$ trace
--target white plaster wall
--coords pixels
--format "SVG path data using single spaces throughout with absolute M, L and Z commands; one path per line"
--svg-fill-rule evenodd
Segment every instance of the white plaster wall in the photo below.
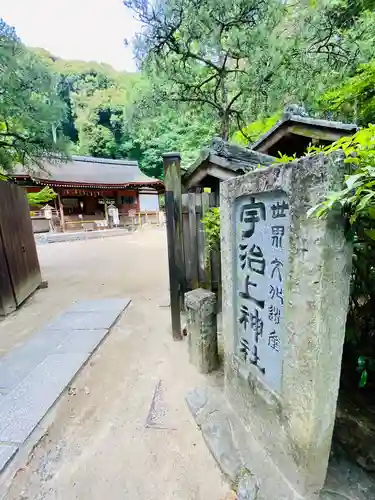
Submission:
M 139 198 L 140 208 L 141 211 L 155 211 L 159 210 L 159 206 L 158 195 L 156 194 L 139 194 Z

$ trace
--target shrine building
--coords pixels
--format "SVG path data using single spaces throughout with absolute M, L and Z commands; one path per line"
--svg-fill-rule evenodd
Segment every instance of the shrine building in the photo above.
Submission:
M 17 184 L 24 186 L 27 192 L 37 192 L 46 186 L 50 186 L 57 194 L 57 199 L 51 202 L 66 221 L 83 220 L 95 220 L 106 218 L 106 209 L 108 205 L 116 206 L 121 214 L 127 215 L 131 211 L 138 213 L 144 211 L 154 212 L 159 211 L 158 194 L 164 191 L 164 183 L 157 179 L 149 177 L 141 172 L 136 161 L 108 159 L 82 156 L 73 156 L 67 162 L 57 163 L 45 163 L 42 168 L 35 169 L 31 172 L 27 172 L 22 167 L 18 167 L 13 174 L 13 178 Z

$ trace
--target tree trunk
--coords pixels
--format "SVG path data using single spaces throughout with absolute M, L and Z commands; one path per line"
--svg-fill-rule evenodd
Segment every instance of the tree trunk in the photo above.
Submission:
M 219 63 L 222 69 L 219 73 L 220 82 L 221 106 L 221 136 L 226 142 L 229 137 L 229 116 L 227 106 L 228 108 L 228 90 L 226 86 L 227 74 L 225 67 L 225 57 L 222 51 L 221 37 L 218 40 L 218 50 L 220 55 L 219 59 L 220 63 Z
M 224 112 L 222 116 L 221 123 L 221 137 L 226 141 L 228 141 L 229 137 L 229 117 L 228 113 Z

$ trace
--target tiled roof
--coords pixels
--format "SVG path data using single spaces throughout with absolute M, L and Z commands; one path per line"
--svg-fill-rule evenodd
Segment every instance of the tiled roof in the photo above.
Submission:
M 119 160 L 80 156 L 73 156 L 67 162 L 55 163 L 44 162 L 43 169 L 37 168 L 31 172 L 27 172 L 21 167 L 16 168 L 13 174 L 16 177 L 29 177 L 36 182 L 42 184 L 46 184 L 59 186 L 108 187 L 122 187 L 132 185 L 152 185 L 163 184 L 162 181 L 147 176 L 141 172 L 137 161 Z
M 249 146 L 249 149 L 254 150 L 261 150 L 262 145 L 274 134 L 278 132 L 281 128 L 290 126 L 294 124 L 305 125 L 308 127 L 312 127 L 323 130 L 331 130 L 336 131 L 341 135 L 353 135 L 358 129 L 358 125 L 351 123 L 346 123 L 326 120 L 291 114 L 287 114 L 255 142 Z

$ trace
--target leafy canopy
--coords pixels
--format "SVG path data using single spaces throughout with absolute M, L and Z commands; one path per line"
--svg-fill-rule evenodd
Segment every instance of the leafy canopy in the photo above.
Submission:
M 274 114 L 269 117 L 261 118 L 251 123 L 240 130 L 235 132 L 232 137 L 233 142 L 241 145 L 246 146 L 250 143 L 253 143 L 269 130 L 280 120 L 283 113 L 279 112 Z
M 134 11 L 143 25 L 144 29 L 137 39 L 136 54 L 143 67 L 148 67 L 162 75 L 166 83 L 168 98 L 172 101 L 188 103 L 195 109 L 202 107 L 209 111 L 216 123 L 219 134 L 225 139 L 229 137 L 231 122 L 235 123 L 241 128 L 244 123 L 243 111 L 246 107 L 246 99 L 259 84 L 252 78 L 255 74 L 254 67 L 260 62 L 262 45 L 266 45 L 274 27 L 279 22 L 285 9 L 279 2 L 251 0 L 208 0 L 201 2 L 194 0 L 170 0 L 160 3 L 150 3 L 139 0 L 129 0 L 124 3 Z
M 56 192 L 51 188 L 48 186 L 46 186 L 38 192 L 36 193 L 27 193 L 27 197 L 29 205 L 35 206 L 39 206 L 43 205 L 56 198 L 57 196 Z
M 321 148 L 311 148 L 310 154 L 329 154 L 334 151 L 342 150 L 348 167 L 348 173 L 345 178 L 343 190 L 329 194 L 326 200 L 313 209 L 310 214 L 319 217 L 325 217 L 333 210 L 341 210 L 348 222 L 347 237 L 353 241 L 353 267 L 351 283 L 351 291 L 346 330 L 346 342 L 344 355 L 352 365 L 352 369 L 359 372 L 359 386 L 364 387 L 370 379 L 373 383 L 375 371 L 375 348 L 373 340 L 373 333 L 375 329 L 374 309 L 375 301 L 375 268 L 373 264 L 375 260 L 375 125 L 360 130 L 351 137 L 341 139 L 332 145 Z M 351 361 L 357 358 L 357 366 Z
M 359 62 L 369 58 L 375 44 L 370 44 L 372 31 L 366 9 L 371 7 L 371 1 L 362 2 L 353 9 L 352 0 L 317 0 L 306 3 L 282 3 L 277 1 L 219 0 L 165 0 L 157 2 L 138 0 L 125 0 L 125 4 L 133 10 L 142 24 L 142 30 L 137 39 L 136 53 L 140 66 L 151 80 L 158 79 L 158 90 L 172 106 L 183 103 L 196 112 L 209 115 L 217 133 L 226 139 L 237 130 L 234 140 L 245 143 L 257 135 L 257 130 L 246 132 L 247 125 L 259 121 L 254 127 L 264 130 L 267 118 L 279 112 L 287 104 L 295 102 L 314 113 L 321 110 L 318 99 L 323 92 L 338 85 L 355 70 Z
M 66 151 L 66 143 L 60 131 L 60 125 L 64 115 L 64 106 L 57 93 L 55 77 L 36 55 L 27 49 L 17 37 L 13 30 L 0 18 L 0 169 L 4 172 L 10 171 L 15 163 L 21 163 L 31 168 L 33 164 L 39 164 L 42 157 L 57 159 L 64 155 Z
M 350 167 L 350 172 L 345 178 L 345 187 L 341 191 L 330 193 L 328 199 L 322 202 L 319 206 L 314 208 L 313 213 L 318 217 L 325 217 L 332 208 L 340 207 L 347 216 L 351 227 L 356 229 L 360 233 L 361 237 L 365 237 L 369 238 L 375 242 L 375 231 L 372 227 L 375 220 L 375 125 L 369 125 L 368 127 L 360 130 L 351 137 L 343 137 L 331 145 L 319 148 L 310 148 L 310 153 L 315 154 L 322 152 L 326 154 L 339 150 L 342 150 L 345 156 L 345 161 Z
M 370 62 L 360 65 L 354 75 L 346 80 L 338 87 L 330 90 L 323 94 L 320 100 L 322 107 L 327 110 L 332 111 L 336 116 L 340 116 L 345 119 L 346 118 L 353 119 L 361 125 L 365 125 L 375 121 L 375 61 L 373 58 Z

